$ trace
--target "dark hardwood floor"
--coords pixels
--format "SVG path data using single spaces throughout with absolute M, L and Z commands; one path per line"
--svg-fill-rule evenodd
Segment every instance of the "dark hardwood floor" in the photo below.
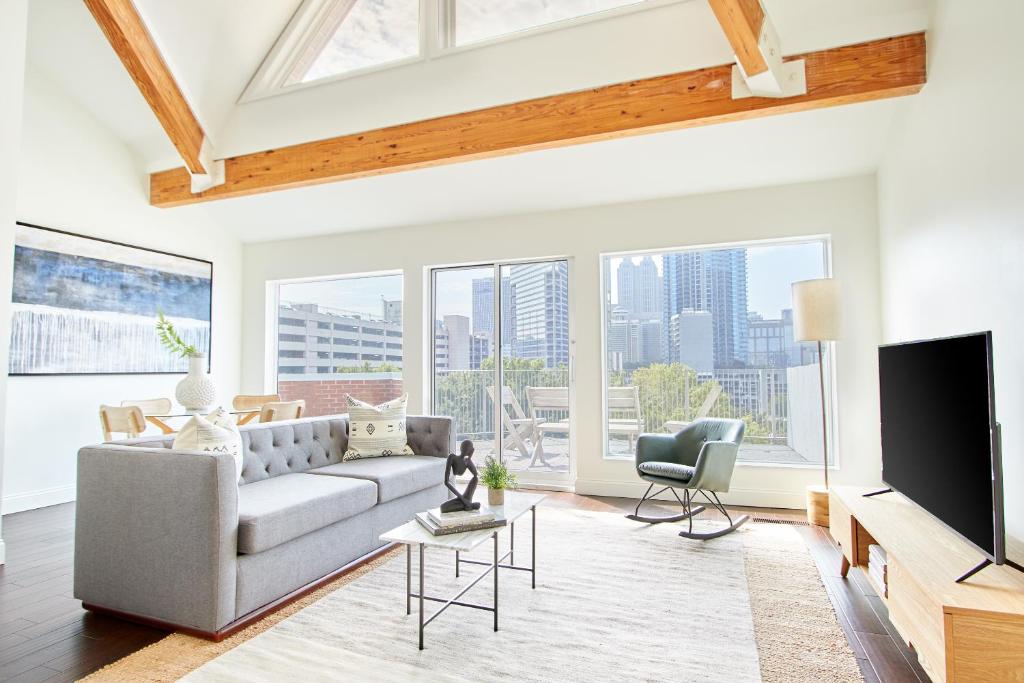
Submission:
M 15 683 L 74 680 L 164 637 L 166 632 L 86 612 L 72 596 L 72 575 L 74 504 L 69 504 L 3 516 L 2 532 L 7 546 L 7 564 L 0 567 L 0 681 Z M 848 580 L 839 575 L 840 554 L 825 529 L 801 525 L 795 527 L 805 539 L 822 575 L 824 584 L 867 682 L 928 682 L 913 652 L 906 647 L 889 622 L 885 606 L 858 569 L 851 570 Z M 552 493 L 546 505 L 615 512 L 631 510 L 636 500 Z M 778 521 L 800 522 L 804 519 L 802 511 L 755 508 L 735 508 L 753 516 Z M 711 518 L 713 509 L 702 515 Z

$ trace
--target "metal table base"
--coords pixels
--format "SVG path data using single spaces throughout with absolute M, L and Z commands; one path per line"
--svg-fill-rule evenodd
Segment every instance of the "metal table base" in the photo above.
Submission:
M 412 569 L 412 544 L 406 544 L 406 604 L 407 616 L 412 614 L 412 599 L 418 599 L 418 649 L 424 650 L 424 629 L 448 608 L 452 605 L 493 612 L 493 631 L 498 631 L 499 568 L 530 572 L 532 589 L 536 589 L 536 506 L 531 506 L 531 561 L 528 567 L 515 565 L 514 560 L 515 532 L 515 523 L 510 521 L 510 549 L 499 556 L 498 531 L 492 533 L 493 555 L 493 562 L 487 562 L 462 558 L 460 552 L 456 550 L 455 576 L 459 577 L 461 564 L 481 565 L 487 568 L 451 598 L 442 598 L 425 595 L 425 544 L 416 544 L 419 548 L 418 568 L 419 576 L 418 592 L 413 592 Z M 462 601 L 459 599 L 492 572 L 494 584 L 493 605 L 484 605 Z M 425 614 L 425 601 L 444 603 L 440 608 L 428 617 Z M 508 558 L 508 564 L 502 564 Z

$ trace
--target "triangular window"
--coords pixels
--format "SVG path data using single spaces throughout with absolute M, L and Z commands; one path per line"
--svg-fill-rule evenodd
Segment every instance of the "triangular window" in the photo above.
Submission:
M 336 0 L 324 9 L 317 25 L 284 82 L 285 86 L 318 80 L 415 57 L 420 53 L 419 0 Z

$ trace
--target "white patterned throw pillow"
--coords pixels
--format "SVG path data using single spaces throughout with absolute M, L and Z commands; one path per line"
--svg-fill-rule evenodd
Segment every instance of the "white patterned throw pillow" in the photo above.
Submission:
M 196 450 L 213 453 L 228 453 L 234 458 L 236 473 L 236 480 L 240 479 L 243 461 L 242 442 L 239 431 L 229 413 L 221 407 L 206 416 L 196 415 L 189 419 L 175 437 L 172 447 L 176 450 Z
M 366 458 L 414 454 L 407 442 L 406 427 L 406 414 L 407 394 L 376 406 L 371 405 L 347 395 L 347 402 L 349 409 L 349 435 L 348 448 L 343 457 L 344 461 Z

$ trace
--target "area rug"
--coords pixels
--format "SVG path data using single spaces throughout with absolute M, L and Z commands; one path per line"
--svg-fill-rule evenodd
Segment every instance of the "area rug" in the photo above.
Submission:
M 538 509 L 538 589 L 531 590 L 527 573 L 504 571 L 500 580 L 500 632 L 492 632 L 491 613 L 455 607 L 427 627 L 425 651 L 416 649 L 416 614 L 405 616 L 405 551 L 385 556 L 223 642 L 214 644 L 177 633 L 94 674 L 89 681 L 278 681 L 285 680 L 578 681 L 601 680 L 674 681 L 858 681 L 862 679 L 811 558 L 796 529 L 783 525 L 750 523 L 732 535 L 703 543 L 678 538 L 678 525 L 642 526 L 613 513 Z M 427 593 L 444 596 L 457 590 L 451 553 L 427 549 Z M 490 604 L 492 581 L 484 580 L 463 598 Z M 527 562 L 528 535 L 520 530 L 516 561 Z M 491 548 L 484 546 L 477 556 L 486 560 Z

